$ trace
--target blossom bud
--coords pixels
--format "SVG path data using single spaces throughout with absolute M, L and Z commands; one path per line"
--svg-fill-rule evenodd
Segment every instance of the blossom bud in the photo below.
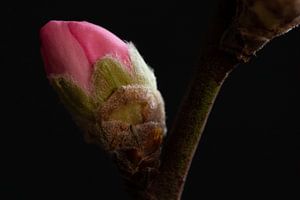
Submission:
M 228 30 L 225 32 L 221 41 L 221 48 L 235 55 L 240 60 L 246 61 L 267 43 L 272 39 L 289 31 L 300 23 L 300 0 L 237 0 L 237 11 L 232 23 Z
M 148 172 L 157 167 L 159 162 L 160 148 L 165 130 L 165 121 L 164 102 L 157 88 L 155 76 L 138 52 L 132 43 L 125 43 L 106 29 L 87 22 L 50 21 L 40 31 L 41 49 L 47 75 L 52 85 L 57 92 L 63 104 L 67 107 L 75 121 L 85 134 L 87 141 L 99 144 L 108 152 L 113 154 L 120 169 L 126 174 L 132 175 L 143 172 Z

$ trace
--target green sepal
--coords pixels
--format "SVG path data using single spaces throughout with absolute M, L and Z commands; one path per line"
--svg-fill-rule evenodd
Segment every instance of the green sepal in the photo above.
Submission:
M 129 49 L 129 54 L 131 62 L 131 66 L 126 66 L 118 61 L 117 59 L 108 56 L 101 59 L 96 62 L 94 66 L 94 71 L 92 77 L 92 81 L 94 94 L 94 98 L 98 107 L 102 104 L 109 98 L 112 93 L 122 86 L 131 85 L 142 85 L 151 88 L 155 90 L 157 89 L 155 76 L 152 70 L 145 62 L 133 44 L 129 43 L 128 45 Z
M 107 100 L 112 93 L 116 90 L 122 86 L 132 84 L 133 80 L 132 76 L 129 71 L 130 70 L 125 68 L 127 67 L 122 66 L 118 61 L 113 58 L 109 57 L 106 57 L 96 62 L 92 80 L 93 82 L 94 90 L 93 88 L 94 94 L 94 96 L 98 106 L 99 105 L 100 105 Z
M 69 78 L 61 76 L 53 76 L 55 77 L 50 77 L 50 81 L 52 85 L 59 95 L 59 96 L 61 100 L 64 104 L 76 118 L 84 118 L 90 120 L 94 119 L 94 114 L 96 106 L 92 98 L 87 95 L 84 91 L 71 80 Z
M 143 85 L 151 88 L 157 90 L 156 79 L 152 69 L 147 65 L 143 58 L 135 47 L 133 43 L 128 43 L 129 51 L 130 58 L 133 66 L 132 72 L 132 76 L 134 79 L 134 83 L 139 85 Z

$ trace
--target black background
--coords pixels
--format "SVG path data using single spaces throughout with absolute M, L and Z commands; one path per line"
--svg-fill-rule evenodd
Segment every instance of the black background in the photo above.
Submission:
M 203 3 L 173 2 L 162 2 L 157 3 L 149 1 L 131 2 L 103 1 L 92 1 L 64 2 L 56 1 L 26 2 L 12 2 L 2 6 L 1 36 L 1 99 L 5 102 L 1 104 L 2 115 L 1 124 L 0 199 L 53 199 L 64 198 L 69 199 L 77 197 L 81 199 L 130 199 L 122 189 L 122 183 L 114 166 L 99 148 L 85 144 L 81 134 L 59 102 L 56 95 L 48 83 L 44 72 L 39 50 L 39 28 L 51 19 L 64 20 L 85 20 L 103 26 L 125 40 L 134 42 L 148 64 L 155 70 L 160 90 L 165 99 L 169 128 L 173 120 L 181 98 L 185 91 L 204 39 L 204 35 L 215 8 L 215 1 Z M 285 36 L 276 39 L 256 55 L 249 63 L 239 66 L 229 77 L 225 83 L 213 109 L 192 166 L 182 199 L 214 199 L 218 196 L 225 198 L 245 199 L 249 197 L 270 199 L 284 195 L 284 199 L 300 199 L 300 129 L 299 125 L 300 99 L 300 29 L 295 29 Z

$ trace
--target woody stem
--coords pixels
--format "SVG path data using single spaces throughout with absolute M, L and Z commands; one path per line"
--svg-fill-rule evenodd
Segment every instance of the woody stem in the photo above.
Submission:
M 221 1 L 218 14 L 209 32 L 207 42 L 203 49 L 200 61 L 196 67 L 194 75 L 187 93 L 184 99 L 172 129 L 168 136 L 166 144 L 163 149 L 162 163 L 160 169 L 160 173 L 149 186 L 147 192 L 154 200 L 180 200 L 186 178 L 197 146 L 204 129 L 208 117 L 218 93 L 224 81 L 230 72 L 239 62 L 234 57 L 219 49 L 219 42 L 224 31 L 228 26 L 234 12 L 235 4 L 235 0 L 227 0 L 225 4 Z
M 182 105 L 164 150 L 164 154 L 159 176 L 155 179 L 150 188 L 156 199 L 167 200 L 176 200 L 180 198 L 188 171 L 196 149 L 216 97 L 222 85 L 230 70 L 227 70 L 236 64 L 232 59 L 228 57 L 222 52 L 217 51 L 212 53 L 209 58 L 203 61 L 201 65 L 197 70 L 191 86 Z

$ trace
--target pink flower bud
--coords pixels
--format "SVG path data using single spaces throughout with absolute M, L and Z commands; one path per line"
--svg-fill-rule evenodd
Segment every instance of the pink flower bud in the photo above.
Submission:
M 48 76 L 55 75 L 67 75 L 82 88 L 89 90 L 91 86 L 90 81 L 93 70 L 93 67 L 96 61 L 106 56 L 110 56 L 115 58 L 126 66 L 130 68 L 130 62 L 128 49 L 128 45 L 113 34 L 102 27 L 86 22 L 64 21 L 50 21 L 41 29 L 40 33 L 41 43 L 42 43 L 41 50 L 45 65 L 45 68 Z
M 115 161 L 128 180 L 137 177 L 149 177 L 157 168 L 159 163 L 160 147 L 165 131 L 165 120 L 164 103 L 160 93 L 157 89 L 156 80 L 153 72 L 144 61 L 132 43 L 126 43 L 105 29 L 87 22 L 50 21 L 41 30 L 40 34 L 42 45 L 41 49 L 45 65 L 46 72 L 52 85 L 57 92 L 62 102 L 70 112 L 74 120 L 83 131 L 88 142 L 99 144 L 108 152 L 115 155 Z M 137 184 L 144 184 L 142 178 Z

